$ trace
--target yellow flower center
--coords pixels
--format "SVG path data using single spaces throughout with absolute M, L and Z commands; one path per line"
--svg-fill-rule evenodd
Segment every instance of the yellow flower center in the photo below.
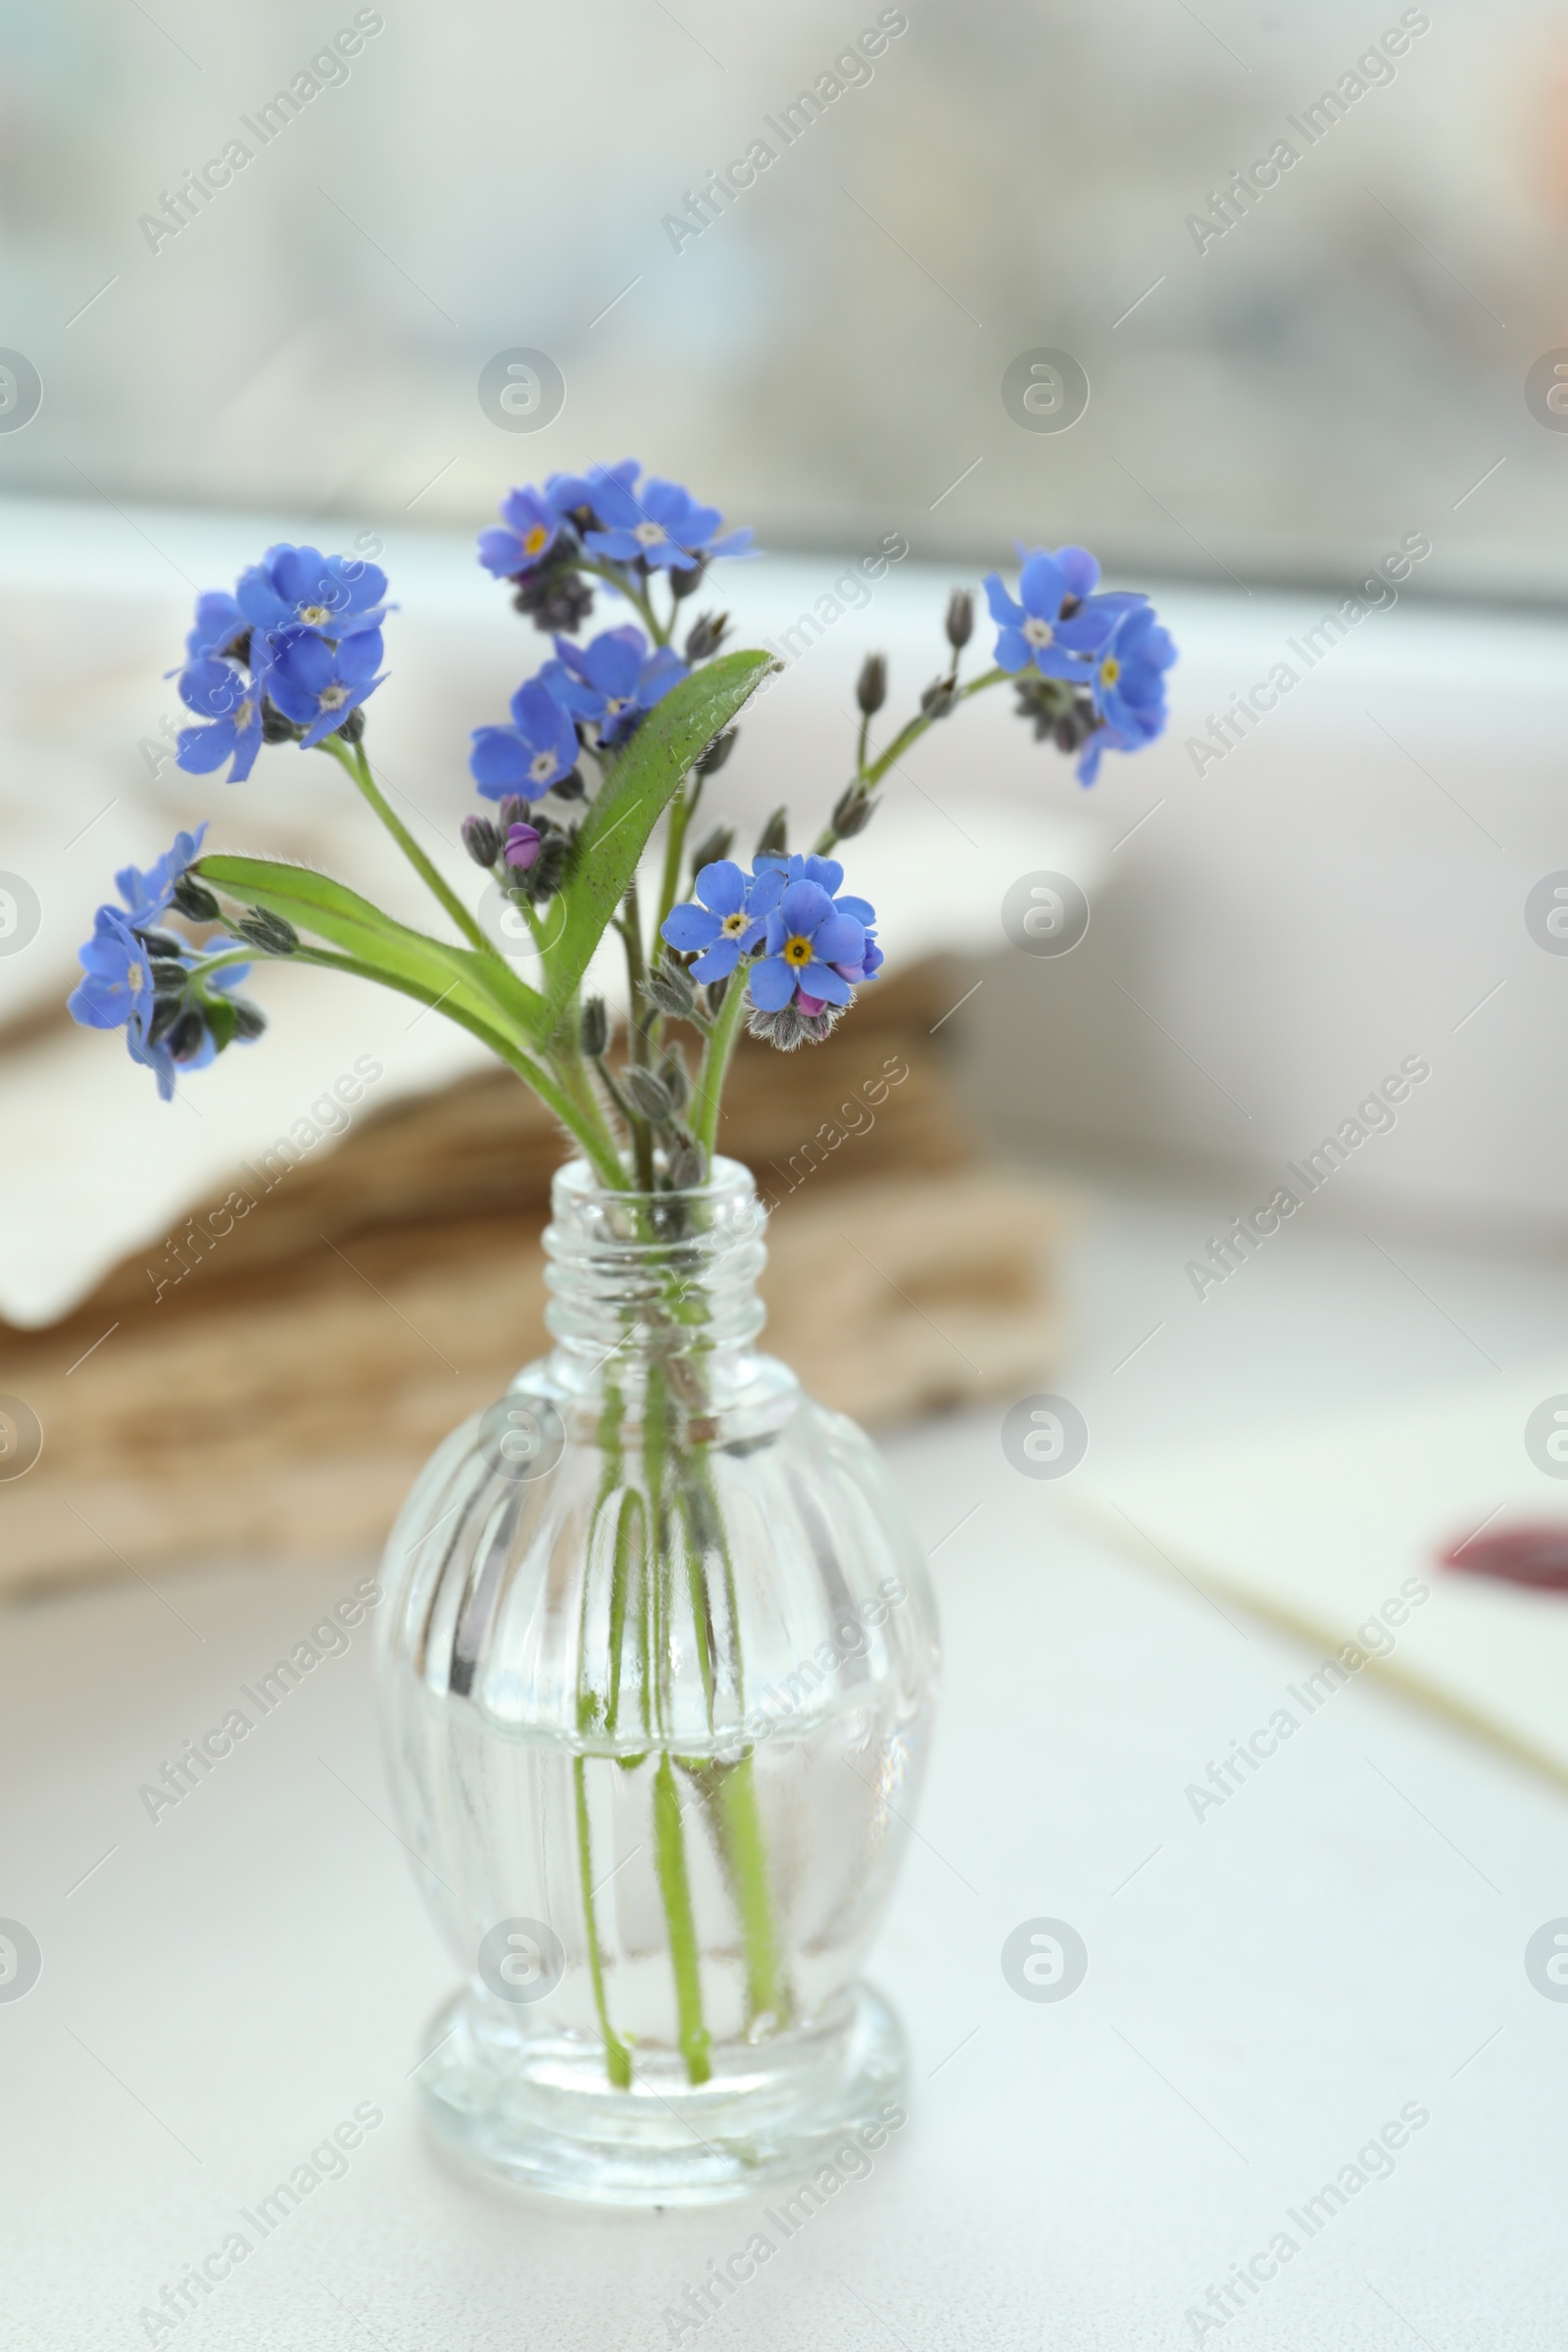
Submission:
M 323 687 L 318 698 L 319 707 L 323 710 L 336 710 L 348 699 L 348 688 L 340 683 L 334 682 Z
M 799 934 L 787 940 L 782 951 L 784 959 L 791 964 L 801 968 L 810 962 L 813 956 L 813 948 L 811 940 Z
M 549 532 L 545 525 L 537 524 L 523 537 L 522 544 L 524 553 L 531 557 L 536 556 L 545 548 L 549 538 Z
M 136 962 L 127 966 L 126 981 L 127 987 L 132 994 L 140 994 L 146 984 L 146 975 L 142 966 Z
M 1101 665 L 1101 682 L 1107 687 L 1114 687 L 1121 673 L 1121 665 L 1118 660 L 1112 656 L 1107 656 Z
M 722 918 L 721 935 L 727 938 L 739 937 L 747 927 L 748 918 L 744 910 L 737 910 Z
M 1024 621 L 1021 633 L 1027 644 L 1040 649 L 1050 646 L 1054 639 L 1054 630 L 1051 623 L 1039 616 L 1031 616 Z
M 328 606 L 320 604 L 304 605 L 299 608 L 299 617 L 305 624 L 318 627 L 332 617 L 332 609 Z
M 642 546 L 651 548 L 662 543 L 666 535 L 662 526 L 652 520 L 644 520 L 634 527 L 633 535 Z

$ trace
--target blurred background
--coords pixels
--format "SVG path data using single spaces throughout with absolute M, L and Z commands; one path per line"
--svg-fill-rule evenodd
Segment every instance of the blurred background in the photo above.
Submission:
M 860 658 L 889 653 L 895 721 L 941 665 L 946 593 L 1029 545 L 1087 542 L 1116 583 L 1150 589 L 1180 646 L 1168 734 L 1084 791 L 997 693 L 916 748 L 851 860 L 883 908 L 889 979 L 822 1055 L 753 1063 L 728 1140 L 778 1193 L 777 1247 L 806 1252 L 775 1302 L 775 1338 L 829 1394 L 881 1420 L 1016 1388 L 1064 1346 L 1060 1273 L 1127 1216 L 1173 1220 L 1143 1299 L 1232 1325 L 1249 1395 L 1288 1403 L 1291 1355 L 1193 1283 L 1189 1262 L 1409 1056 L 1433 1075 L 1310 1202 L 1316 1245 L 1382 1223 L 1418 1245 L 1556 1262 L 1565 1235 L 1560 952 L 1526 903 L 1568 862 L 1559 754 L 1566 717 L 1561 244 L 1568 194 L 1568 34 L 1537 0 L 1478 12 L 1112 0 L 1091 12 L 1022 6 L 764 10 L 738 0 L 592 0 L 568 12 L 279 5 L 257 17 L 171 0 L 77 0 L 57 10 L 0 9 L 6 309 L 0 332 L 0 861 L 36 899 L 36 934 L 0 957 L 0 1305 L 13 1391 L 45 1398 L 56 1429 L 18 1573 L 103 1559 L 48 1485 L 95 1470 L 151 1553 L 231 1528 L 232 1489 L 193 1519 L 177 1478 L 242 1440 L 256 1499 L 243 1540 L 317 1545 L 382 1525 L 409 1463 L 452 1417 L 447 1366 L 503 1245 L 518 1285 L 463 1370 L 476 1396 L 515 1359 L 553 1141 L 462 1037 L 312 974 L 264 975 L 271 1035 L 159 1104 L 114 1043 L 70 1030 L 60 1005 L 109 874 L 205 815 L 213 842 L 317 858 L 415 913 L 417 900 L 320 764 L 275 750 L 234 790 L 176 771 L 174 663 L 194 588 L 222 585 L 277 536 L 381 560 L 399 605 L 369 736 L 382 783 L 428 850 L 461 878 L 467 738 L 548 650 L 472 560 L 472 539 L 510 484 L 632 454 L 756 527 L 768 561 L 720 566 L 704 594 L 785 661 L 713 796 L 746 840 L 781 800 L 813 831 L 846 779 Z M 878 1380 L 843 1380 L 797 1315 L 850 1186 L 904 1185 L 898 1347 L 865 1326 Z M 326 1113 L 290 1184 L 218 1252 L 207 1221 L 240 1168 L 302 1119 L 364 1051 L 385 1071 L 344 1126 Z M 1093 918 L 1070 955 L 1022 954 L 1004 924 L 1007 891 L 1041 871 L 1076 882 Z M 331 1494 L 355 1405 L 364 1493 L 343 1523 L 271 1488 L 272 1466 L 317 1441 Z M 890 1053 L 913 1071 L 868 1139 L 796 1165 L 798 1152 Z M 152 1376 L 201 1350 L 210 1419 L 173 1435 L 144 1408 Z M 256 1372 L 265 1322 L 288 1363 L 306 1306 L 323 1316 L 317 1387 Z M 405 1280 L 439 1322 L 433 1363 L 374 1303 Z M 1297 681 L 1269 711 L 1225 717 L 1283 662 Z M 956 1223 L 991 1244 L 957 1267 L 940 1237 Z
M 631 456 L 757 529 L 766 560 L 714 566 L 699 601 L 782 657 L 708 801 L 746 854 L 780 802 L 808 841 L 850 776 L 861 659 L 889 656 L 891 730 L 944 664 L 947 596 L 1026 548 L 1079 540 L 1154 604 L 1179 646 L 1165 735 L 1084 789 L 994 691 L 914 748 L 844 862 L 880 912 L 886 970 L 824 1047 L 738 1054 L 724 1141 L 770 1200 L 767 1345 L 877 1433 L 934 1568 L 947 1648 L 944 1713 L 919 1838 L 875 1971 L 911 2023 L 914 2130 L 742 2307 L 747 2344 L 956 2341 L 980 2309 L 994 2344 L 1196 2341 L 1196 2297 L 1415 2097 L 1434 2128 L 1290 2275 L 1255 2341 L 1559 2346 L 1564 1898 L 1568 935 L 1568 19 L 1545 0 L 0 0 L 0 1719 L 14 1741 L 0 1936 L 25 1922 L 44 1973 L 0 2033 L 21 2333 L 49 2352 L 150 2340 L 134 2313 L 363 2097 L 388 2115 L 377 2149 L 187 2331 L 194 2347 L 510 2344 L 525 2308 L 552 2341 L 665 2341 L 660 2304 L 743 2232 L 667 2213 L 632 2239 L 476 2199 L 414 2146 L 411 2026 L 449 1976 L 414 1917 L 376 1749 L 368 1639 L 167 1821 L 143 1788 L 370 1568 L 417 1464 L 541 1347 L 540 1234 L 560 1138 L 460 1031 L 334 975 L 258 970 L 269 1033 L 158 1101 L 148 1073 L 63 1010 L 97 903 L 200 819 L 213 846 L 310 859 L 421 922 L 420 894 L 330 762 L 271 748 L 243 787 L 176 769 L 177 667 L 193 602 L 284 538 L 383 563 L 397 607 L 365 740 L 383 789 L 422 846 L 467 893 L 468 743 L 549 650 L 472 553 L 509 486 Z M 1070 2004 L 1016 2003 L 997 1961 L 1009 1936 L 1066 1918 L 1094 1960 Z M 1066 953 L 1035 954 L 1006 914 L 1043 877 L 1079 893 L 1091 919 Z M 1084 1458 L 1041 1465 L 1006 1435 L 1066 1401 L 1088 1434 Z M 1241 1743 L 1287 1706 L 1314 1717 L 1254 1787 Z M 1377 1657 L 1322 1709 L 1303 1698 L 1382 1610 Z M 1234 1223 L 1289 1184 L 1298 1211 L 1249 1250 Z
M 177 1 L 74 0 L 3 12 L 7 329 L 46 379 L 45 411 L 3 454 L 9 490 L 143 501 L 470 527 L 515 455 L 478 409 L 475 378 L 501 348 L 538 345 L 565 376 L 565 413 L 525 454 L 549 464 L 629 448 L 755 520 L 770 547 L 834 548 L 901 522 L 919 556 L 1003 560 L 1017 533 L 1087 537 L 1118 563 L 1216 587 L 1349 579 L 1403 532 L 1425 527 L 1440 546 L 1423 593 L 1550 599 L 1564 587 L 1558 446 L 1525 412 L 1524 373 L 1564 331 L 1557 268 L 1568 193 L 1568 36 L 1546 0 L 1429 13 L 1332 0 L 1309 12 L 1225 1 L 1110 0 L 1091 11 L 934 0 L 896 12 L 804 4 L 782 13 L 737 0 L 598 0 L 559 13 L 467 1 L 433 15 L 393 3 L 351 60 L 330 47 L 357 13 L 281 0 L 261 16 Z M 1037 344 L 1070 350 L 1094 386 L 1089 416 L 1070 438 L 1017 430 L 998 397 L 1008 362 Z M 1300 158 L 1203 249 L 1187 220 L 1283 138 Z M 759 136 L 784 151 L 696 234 L 663 225 Z M 174 235 L 140 225 L 236 136 L 254 152 Z M 302 74 L 321 85 L 270 120 L 244 125 Z M 812 92 L 792 146 L 764 127 Z M 1455 513 L 1460 493 L 1500 459 L 1499 478 Z

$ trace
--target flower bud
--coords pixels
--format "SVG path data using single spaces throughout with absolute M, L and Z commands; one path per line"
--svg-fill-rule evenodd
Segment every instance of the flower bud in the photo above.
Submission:
M 362 703 L 349 712 L 335 732 L 347 744 L 356 745 L 363 740 L 366 729 L 366 710 Z
M 921 693 L 920 706 L 922 713 L 933 720 L 945 717 L 951 713 L 956 700 L 955 689 L 946 678 L 938 678 Z
M 858 783 L 852 783 L 841 796 L 832 812 L 832 829 L 841 838 L 848 839 L 861 832 L 870 820 L 876 804 Z
M 569 556 L 563 565 L 550 564 L 517 579 L 514 599 L 514 610 L 532 618 L 536 627 L 546 633 L 575 634 L 592 611 L 595 597 L 592 587 L 571 568 Z
M 508 866 L 515 871 L 527 871 L 535 865 L 540 857 L 542 842 L 538 829 L 530 823 L 518 822 L 509 826 L 503 856 Z
M 887 691 L 887 667 L 885 656 L 872 654 L 865 658 L 857 683 L 857 700 L 861 712 L 868 716 L 874 714 L 885 703 Z
M 707 776 L 716 773 L 726 763 L 737 737 L 737 729 L 732 727 L 723 731 L 713 739 L 698 757 L 694 764 L 700 775 Z
M 755 857 L 784 855 L 787 843 L 787 809 L 782 805 L 772 813 L 758 840 Z
M 561 801 L 572 801 L 584 798 L 586 789 L 583 777 L 576 767 L 550 787 L 551 792 Z
M 468 855 L 477 865 L 487 870 L 493 867 L 502 852 L 503 838 L 498 826 L 484 815 L 470 814 L 463 820 L 461 828 L 462 840 Z
M 220 913 L 220 904 L 212 892 L 188 873 L 173 886 L 172 902 L 175 909 L 192 921 L 205 922 L 217 920 Z
M 704 992 L 708 1010 L 710 1015 L 716 1015 L 724 1001 L 728 989 L 731 983 L 728 977 L 719 977 L 706 983 Z
M 707 660 L 718 650 L 728 629 L 730 616 L 726 613 L 704 613 L 697 618 L 687 636 L 684 651 L 686 662 L 693 663 Z
M 720 825 L 713 828 L 692 854 L 691 862 L 694 875 L 707 865 L 727 858 L 735 842 L 734 827 Z
M 707 1160 L 702 1146 L 683 1130 L 678 1132 L 668 1147 L 665 1154 L 667 1179 L 671 1190 L 684 1191 L 696 1189 L 707 1180 Z
M 707 569 L 708 558 L 700 556 L 695 564 L 688 568 L 671 567 L 667 575 L 673 596 L 678 601 L 682 601 L 694 595 L 701 584 Z
M 306 730 L 304 726 L 285 717 L 270 701 L 264 698 L 262 710 L 262 730 L 264 743 L 270 745 L 299 740 Z
M 235 922 L 235 930 L 240 936 L 266 953 L 281 956 L 292 955 L 299 947 L 299 935 L 286 920 L 262 908 L 252 907 Z
M 661 1011 L 675 1017 L 684 1017 L 695 1006 L 695 987 L 684 967 L 662 955 L 647 974 L 643 994 Z
M 663 1124 L 671 1117 L 674 1106 L 664 1083 L 654 1072 L 634 1063 L 619 1073 L 620 1089 L 633 1109 L 655 1124 Z
M 966 590 L 956 589 L 951 594 L 945 620 L 946 633 L 950 644 L 956 651 L 966 647 L 973 632 L 974 612 L 972 597 Z
M 205 1025 L 200 1013 L 192 1006 L 180 1013 L 168 1031 L 167 1042 L 172 1057 L 177 1061 L 187 1059 L 199 1051 L 205 1035 Z
M 235 1037 L 246 1040 L 255 1040 L 264 1034 L 268 1025 L 265 1013 L 249 1000 L 237 997 L 226 998 L 233 1015 Z
M 672 1048 L 661 1062 L 659 1076 L 669 1098 L 673 1110 L 678 1112 L 684 1108 L 690 1098 L 691 1091 L 689 1074 L 684 1061 L 678 1051 Z
M 567 835 L 559 832 L 541 836 L 541 847 L 538 860 L 530 872 L 530 882 L 536 899 L 553 894 L 559 887 L 564 876 L 570 845 Z
M 503 800 L 499 809 L 499 822 L 504 832 L 514 825 L 530 821 L 532 814 L 532 804 L 521 796 L 512 795 Z
M 147 1044 L 154 1047 L 162 1042 L 177 1019 L 181 1017 L 184 1007 L 184 998 L 181 994 L 156 995 L 151 1017 L 147 1026 Z
M 584 1001 L 581 1013 L 580 1034 L 581 1051 L 586 1057 L 593 1060 L 601 1058 L 607 1050 L 609 1035 L 608 1011 L 605 1001 L 598 997 L 590 997 Z
M 163 957 L 177 961 L 187 950 L 188 943 L 177 935 L 156 927 L 132 925 L 133 935 L 151 957 Z

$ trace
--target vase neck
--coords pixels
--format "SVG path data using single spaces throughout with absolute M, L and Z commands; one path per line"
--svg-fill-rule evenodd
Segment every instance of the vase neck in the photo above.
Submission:
M 552 1220 L 544 1235 L 549 1300 L 545 1319 L 556 1344 L 551 1366 L 558 1382 L 580 1395 L 640 1394 L 662 1379 L 689 1396 L 696 1381 L 716 1392 L 743 1386 L 752 1347 L 766 1317 L 757 1287 L 766 1254 L 762 1240 L 765 1218 L 749 1172 L 735 1161 L 717 1158 L 706 1187 L 672 1195 L 606 1191 L 586 1163 L 574 1160 L 556 1173 L 552 1195 Z

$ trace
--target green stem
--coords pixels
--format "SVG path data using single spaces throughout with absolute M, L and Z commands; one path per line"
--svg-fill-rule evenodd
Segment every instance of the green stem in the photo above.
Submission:
M 630 2055 L 623 2041 L 616 2035 L 610 2022 L 601 1948 L 595 1914 L 585 1756 L 574 1757 L 574 1781 L 580 1882 L 593 1995 L 606 2051 L 607 2070 L 612 2082 L 616 2088 L 629 2089 L 631 2079 Z
M 352 747 L 345 745 L 338 735 L 327 736 L 318 748 L 330 753 L 344 769 L 464 936 L 476 949 L 502 961 L 499 952 L 393 810 L 375 783 L 362 742 Z
M 684 843 L 691 814 L 696 805 L 696 792 L 689 803 L 684 778 L 670 803 L 662 872 L 655 927 L 656 941 L 675 903 Z
M 568 1007 L 554 1043 L 552 1060 L 562 1098 L 570 1104 L 571 1116 L 558 1113 L 583 1147 L 601 1177 L 612 1190 L 630 1190 L 621 1155 L 592 1085 L 577 1041 L 580 1034 L 580 1017 L 574 1004 Z
M 272 956 L 272 952 L 252 945 L 243 948 L 212 956 L 189 967 L 188 978 L 198 980 L 205 978 L 207 974 L 223 967 L 243 963 L 254 963 L 259 957 L 268 956 L 280 961 L 289 959 L 288 955 Z
M 723 1002 L 707 1040 L 688 1116 L 690 1132 L 711 1159 L 714 1150 L 721 1094 L 729 1060 L 745 1011 L 746 996 L 746 970 L 742 965 L 730 976 Z
M 874 789 L 906 750 L 937 721 L 924 713 L 916 713 L 869 767 L 860 766 L 858 779 L 869 791 Z M 1011 674 L 998 666 L 978 676 L 956 692 L 955 704 L 1008 679 Z M 815 855 L 827 855 L 841 838 L 829 823 L 812 846 Z M 861 737 L 863 750 L 864 730 L 862 726 Z
M 671 1963 L 675 1981 L 679 2042 L 690 2081 L 695 2086 L 710 2079 L 710 2035 L 704 2024 L 698 1949 L 687 1869 L 678 1790 L 669 1753 L 662 1753 L 655 1777 L 654 1803 L 657 1868 L 668 1927 Z
M 645 999 L 646 965 L 642 936 L 638 884 L 635 873 L 627 886 L 621 902 L 622 918 L 618 925 L 624 945 L 629 986 L 628 1052 L 630 1059 L 646 1064 L 651 1060 L 646 1033 L 641 1024 L 646 1007 Z
M 733 1766 L 721 1769 L 714 1795 L 733 1892 L 743 1929 L 748 1984 L 748 2002 L 751 2020 L 767 2013 L 783 2024 L 793 2006 L 782 1954 L 763 1832 L 753 1774 L 753 1755 L 749 1752 Z
M 619 567 L 579 560 L 575 568 L 603 581 L 634 606 L 643 619 L 657 645 L 662 646 L 668 644 L 670 627 L 659 621 L 648 595 L 636 585 L 631 576 Z

